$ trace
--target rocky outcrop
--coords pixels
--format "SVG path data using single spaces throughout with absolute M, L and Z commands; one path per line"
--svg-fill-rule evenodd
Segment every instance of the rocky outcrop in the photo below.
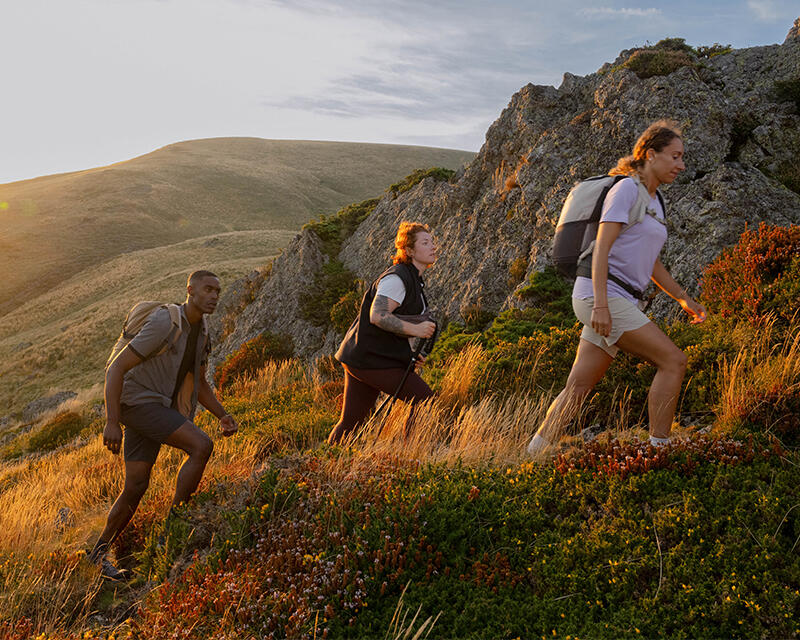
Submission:
M 335 338 L 331 332 L 315 326 L 303 319 L 300 311 L 306 292 L 314 280 L 315 275 L 328 259 L 321 251 L 321 242 L 314 232 L 303 230 L 273 262 L 268 274 L 254 293 L 249 290 L 248 282 L 258 282 L 263 279 L 253 274 L 233 285 L 222 301 L 222 314 L 212 317 L 210 328 L 214 349 L 211 359 L 211 373 L 225 355 L 237 349 L 241 344 L 265 331 L 291 336 L 298 354 L 309 355 L 330 349 Z M 231 331 L 226 333 L 224 309 L 235 311 L 243 296 L 248 296 L 253 300 L 236 315 Z
M 62 391 L 51 395 L 39 398 L 27 404 L 22 411 L 22 421 L 29 422 L 33 420 L 43 413 L 56 408 L 66 401 L 76 397 L 77 393 L 70 391 Z
M 432 225 L 442 250 L 435 266 L 425 278 L 440 317 L 457 320 L 463 310 L 478 304 L 491 312 L 522 304 L 509 281 L 509 265 L 527 259 L 527 276 L 549 265 L 553 231 L 566 194 L 578 179 L 607 172 L 619 156 L 629 153 L 637 135 L 656 119 L 672 118 L 683 127 L 687 170 L 663 192 L 668 202 L 670 238 L 662 258 L 678 281 L 694 292 L 703 267 L 750 226 L 766 221 L 778 224 L 800 223 L 800 196 L 782 184 L 786 171 L 795 166 L 800 133 L 798 106 L 774 92 L 775 82 L 800 78 L 800 42 L 797 23 L 784 44 L 731 51 L 666 75 L 643 79 L 619 65 L 605 64 L 599 72 L 583 77 L 566 74 L 560 87 L 525 85 L 487 132 L 485 143 L 476 158 L 449 183 L 426 180 L 401 195 L 385 194 L 374 211 L 344 244 L 338 258 L 359 277 L 370 282 L 386 266 L 398 222 L 412 218 Z M 273 331 L 281 326 L 294 336 L 300 354 L 311 355 L 332 350 L 337 336 L 306 324 L 296 314 L 303 287 L 323 261 L 312 231 L 305 231 L 279 259 L 252 305 L 240 316 L 240 325 L 216 353 L 219 358 L 260 326 Z M 649 310 L 664 318 L 676 305 L 658 295 Z

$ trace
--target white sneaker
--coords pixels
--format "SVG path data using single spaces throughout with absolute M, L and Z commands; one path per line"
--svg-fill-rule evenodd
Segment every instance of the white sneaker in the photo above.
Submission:
M 536 458 L 545 452 L 551 445 L 551 443 L 543 437 L 537 433 L 535 434 L 527 447 L 527 452 L 532 458 Z

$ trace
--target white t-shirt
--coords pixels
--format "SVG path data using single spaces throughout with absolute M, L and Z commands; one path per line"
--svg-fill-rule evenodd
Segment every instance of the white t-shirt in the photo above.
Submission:
M 616 239 L 610 250 L 608 258 L 609 272 L 640 291 L 644 291 L 651 280 L 654 265 L 667 238 L 667 233 L 663 209 L 657 196 L 651 199 L 647 209 L 648 213 L 641 222 L 624 229 Z M 627 225 L 629 218 L 629 212 L 638 199 L 639 191 L 637 183 L 633 179 L 627 178 L 618 182 L 609 192 L 604 202 L 600 222 L 619 222 Z M 573 298 L 584 299 L 594 296 L 591 278 L 579 276 L 574 283 Z M 633 302 L 637 302 L 633 296 L 615 283 L 609 280 L 607 284 L 607 297 L 623 297 Z
M 376 296 L 379 295 L 387 297 L 401 305 L 405 297 L 405 287 L 401 277 L 395 274 L 390 274 L 380 279 L 376 292 Z

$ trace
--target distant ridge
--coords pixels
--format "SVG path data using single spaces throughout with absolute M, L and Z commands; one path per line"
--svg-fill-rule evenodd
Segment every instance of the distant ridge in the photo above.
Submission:
M 0 416 L 18 412 L 25 404 L 56 389 L 81 389 L 102 381 L 104 359 L 132 299 L 182 299 L 186 275 L 195 268 L 213 268 L 223 280 L 223 286 L 265 264 L 287 245 L 304 223 L 354 202 L 381 195 L 387 187 L 417 169 L 438 166 L 456 169 L 473 157 L 474 153 L 421 147 L 354 143 L 266 140 L 255 138 L 218 138 L 175 143 L 137 158 L 102 167 L 0 185 L 0 239 L 0 270 L 5 285 L 0 293 Z
M 6 283 L 0 295 L 0 316 L 85 269 L 124 253 L 231 231 L 263 229 L 298 229 L 306 221 L 359 199 L 373 196 L 417 168 L 435 166 L 457 168 L 475 155 L 469 152 L 410 146 L 354 143 L 268 140 L 256 138 L 212 138 L 171 144 L 143 156 L 103 167 L 30 179 L 0 185 L 0 265 Z

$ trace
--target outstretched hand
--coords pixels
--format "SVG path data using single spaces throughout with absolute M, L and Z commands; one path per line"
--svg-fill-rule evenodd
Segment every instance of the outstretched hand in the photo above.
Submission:
M 698 303 L 691 298 L 686 298 L 678 301 L 683 310 L 692 318 L 690 322 L 692 324 L 702 323 L 706 318 L 707 313 L 705 308 L 702 304 Z
M 235 421 L 233 417 L 229 414 L 225 414 L 219 421 L 221 430 L 224 437 L 228 437 L 232 435 L 238 431 L 238 426 Z

